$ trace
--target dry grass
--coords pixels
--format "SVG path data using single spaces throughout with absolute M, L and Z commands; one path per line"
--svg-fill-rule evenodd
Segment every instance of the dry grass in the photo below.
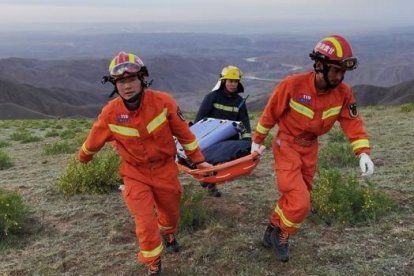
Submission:
M 277 195 L 272 167 L 273 161 L 271 150 L 267 151 L 258 167 L 252 175 L 221 186 L 222 198 L 206 198 L 206 204 L 214 213 L 206 228 L 190 233 L 183 233 L 178 236 L 183 248 L 179 254 L 164 256 L 165 275 L 275 275 L 279 274 L 296 275 L 412 275 L 414 270 L 414 181 L 412 152 L 414 152 L 414 112 L 401 112 L 399 107 L 373 107 L 362 109 L 373 146 L 373 159 L 377 169 L 371 180 L 396 200 L 399 208 L 376 223 L 366 223 L 350 227 L 318 225 L 307 219 L 302 231 L 291 239 L 291 260 L 287 263 L 278 263 L 272 251 L 261 247 L 261 238 Z M 32 211 L 24 233 L 20 236 L 10 240 L 0 242 L 0 275 L 143 275 L 146 270 L 135 262 L 136 244 L 133 223 L 119 193 L 99 196 L 94 195 L 64 196 L 55 191 L 56 178 L 62 173 L 69 156 L 65 154 L 50 156 L 42 154 L 42 147 L 61 138 L 51 137 L 38 142 L 23 144 L 11 140 L 10 146 L 3 148 L 12 158 L 14 166 L 0 172 L 0 187 L 19 191 Z M 10 134 L 18 127 L 17 122 L 0 121 L 3 130 L 0 134 L 0 140 L 7 140 Z M 196 183 L 186 175 L 181 175 L 183 186 Z M 40 133 L 50 130 L 46 127 Z M 197 184 L 194 189 L 201 189 Z

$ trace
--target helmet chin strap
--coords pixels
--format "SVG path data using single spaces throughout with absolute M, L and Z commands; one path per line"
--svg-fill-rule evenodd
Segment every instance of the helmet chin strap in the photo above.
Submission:
M 133 103 L 137 101 L 140 96 L 141 93 L 139 93 L 137 94 L 132 97 L 128 99 L 126 99 L 122 98 L 124 102 L 131 103 Z
M 322 73 L 323 77 L 324 80 L 326 85 L 325 84 L 324 90 L 327 91 L 335 88 L 343 81 L 343 77 L 341 80 L 338 84 L 333 84 L 329 81 L 328 76 L 329 71 L 330 69 L 328 65 L 325 61 L 321 61 L 322 63 L 322 69 L 317 69 L 315 63 L 314 66 L 315 72 L 320 73 Z
M 142 97 L 142 95 L 144 92 L 144 90 L 141 91 L 141 92 L 128 99 L 125 99 L 121 96 L 120 96 L 122 99 L 124 103 L 124 104 L 127 108 L 129 110 L 133 111 L 138 109 L 140 105 Z

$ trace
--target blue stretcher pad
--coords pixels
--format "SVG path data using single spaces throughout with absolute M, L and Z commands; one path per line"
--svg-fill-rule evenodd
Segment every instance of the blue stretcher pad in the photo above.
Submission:
M 229 120 L 225 120 L 210 118 L 205 118 L 192 125 L 190 128 L 196 137 L 200 147 L 203 152 L 212 146 L 218 143 L 229 139 L 237 135 L 242 132 L 244 128 L 241 122 L 233 121 Z M 179 156 L 183 158 L 186 158 L 184 151 L 180 143 L 176 140 L 177 151 Z

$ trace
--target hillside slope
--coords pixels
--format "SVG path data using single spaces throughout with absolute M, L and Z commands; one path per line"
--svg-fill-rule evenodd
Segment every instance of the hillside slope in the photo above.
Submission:
M 414 207 L 414 160 L 410 153 L 414 152 L 413 134 L 414 112 L 402 112 L 398 106 L 360 108 L 373 147 L 372 158 L 376 166 L 374 175 L 369 179 L 374 188 L 385 192 L 393 198 L 397 204 L 396 208 L 377 220 L 367 221 L 352 225 L 328 225 L 308 218 L 302 225 L 302 230 L 289 239 L 291 260 L 286 263 L 277 262 L 273 250 L 264 248 L 261 243 L 264 231 L 279 194 L 276 189 L 273 167 L 274 161 L 271 148 L 266 150 L 252 175 L 240 178 L 220 186 L 222 198 L 203 197 L 204 210 L 209 211 L 207 224 L 195 229 L 185 229 L 177 234 L 181 246 L 180 253 L 163 254 L 164 275 L 230 276 L 243 275 L 261 276 L 288 275 L 413 275 Z M 22 234 L 8 242 L 0 238 L 0 275 L 65 275 L 69 276 L 86 275 L 145 275 L 146 269 L 136 262 L 137 245 L 133 218 L 126 208 L 121 192 L 117 190 L 109 194 L 64 196 L 56 190 L 57 179 L 63 175 L 70 159 L 83 141 L 79 139 L 45 136 L 51 130 L 63 132 L 76 130 L 80 137 L 89 129 L 91 123 L 85 124 L 85 120 L 51 120 L 35 122 L 19 121 L 0 121 L 0 141 L 9 141 L 10 145 L 1 149 L 9 154 L 14 166 L 0 171 L 0 187 L 7 190 L 14 190 L 21 194 L 24 202 L 30 209 L 30 216 Z M 9 139 L 24 124 L 31 126 L 30 130 L 44 139 L 38 142 L 23 144 Z M 80 141 L 72 154 L 45 155 L 43 150 L 52 144 Z M 193 198 L 199 198 L 206 194 L 197 181 L 184 174 L 179 175 L 185 190 L 197 193 Z M 356 160 L 355 164 L 342 172 L 361 174 Z M 327 145 L 329 135 L 321 140 L 321 148 Z M 362 186 L 366 187 L 363 178 L 358 178 Z M 258 114 L 252 113 L 253 118 L 258 118 Z M 258 123 L 253 119 L 252 125 Z
M 42 114 L 46 117 L 95 117 L 106 99 L 104 96 L 100 97 L 84 92 L 58 88 L 50 89 L 38 88 L 30 85 L 22 84 L 0 79 L 0 103 L 4 105 L 7 104 L 8 107 L 0 110 L 0 119 L 11 118 L 24 118 L 27 114 L 28 118 L 39 118 Z
M 378 87 L 370 85 L 358 85 L 353 87 L 355 95 L 357 98 L 359 105 L 393 105 L 414 102 L 414 80 L 410 80 L 402 83 L 391 87 Z

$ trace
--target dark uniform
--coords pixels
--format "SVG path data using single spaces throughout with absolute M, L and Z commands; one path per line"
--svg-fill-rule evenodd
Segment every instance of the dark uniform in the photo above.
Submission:
M 211 92 L 205 96 L 197 114 L 195 122 L 197 122 L 204 118 L 210 118 L 223 119 L 237 121 L 241 121 L 246 129 L 246 132 L 242 134 L 242 139 L 251 140 L 251 128 L 247 109 L 245 99 L 241 97 L 238 93 L 227 94 L 223 86 L 217 90 Z

